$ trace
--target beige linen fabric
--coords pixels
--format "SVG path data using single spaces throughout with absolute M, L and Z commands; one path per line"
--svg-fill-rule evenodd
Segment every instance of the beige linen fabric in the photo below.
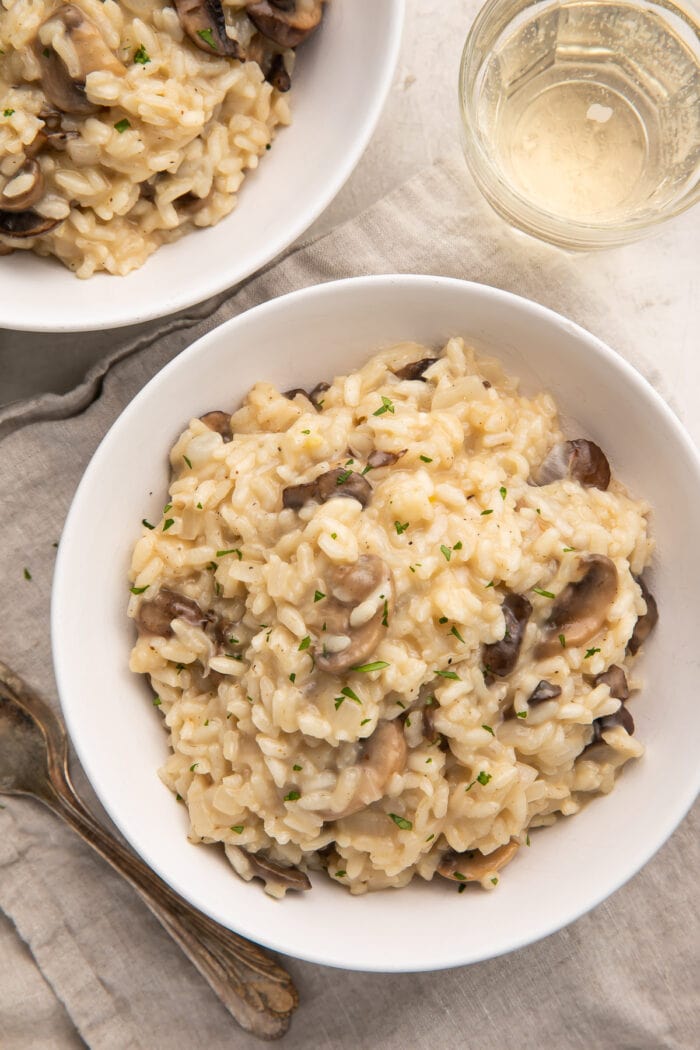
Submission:
M 640 304 L 674 242 L 662 239 L 645 247 L 647 284 L 630 274 L 622 254 L 597 267 L 514 234 L 490 214 L 468 182 L 459 158 L 454 157 L 417 178 L 355 220 L 273 266 L 234 294 L 143 331 L 115 334 L 89 379 L 64 397 L 41 398 L 0 412 L 0 579 L 0 655 L 48 697 L 55 700 L 49 644 L 49 597 L 55 548 L 72 495 L 91 453 L 120 410 L 159 368 L 205 331 L 258 302 L 311 283 L 356 274 L 399 271 L 447 274 L 502 286 L 561 310 L 616 346 L 668 396 L 669 392 L 650 367 L 657 335 Z M 698 994 L 698 807 L 640 875 L 592 913 L 546 940 L 508 956 L 466 968 L 433 974 L 372 976 L 288 961 L 303 1003 L 282 1046 L 287 1050 L 428 1050 L 466 1046 L 487 1050 L 690 1050 L 696 1046 L 700 1017 Z M 105 864 L 39 805 L 23 799 L 4 799 L 0 817 L 0 989 L 0 1046 L 5 1050 L 62 1050 L 86 1045 L 96 1050 L 253 1048 L 261 1044 L 237 1028 L 207 986 L 133 893 Z M 75 760 L 75 781 L 87 803 L 106 820 Z M 679 294 L 689 294 L 692 273 L 686 273 Z

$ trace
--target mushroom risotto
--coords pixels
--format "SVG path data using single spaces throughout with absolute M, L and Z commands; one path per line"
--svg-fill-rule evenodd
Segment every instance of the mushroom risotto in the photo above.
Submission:
M 647 505 L 632 498 L 612 475 L 604 451 L 587 439 L 564 440 L 551 395 L 521 396 L 517 381 L 454 337 L 440 353 L 407 343 L 379 353 L 358 371 L 307 391 L 279 392 L 267 382 L 257 383 L 235 413 L 217 409 L 191 421 L 171 451 L 173 478 L 161 519 L 145 521 L 132 558 L 129 613 L 139 629 L 130 668 L 149 675 L 173 750 L 160 775 L 189 812 L 193 842 L 222 843 L 233 868 L 245 879 L 261 877 L 272 895 L 310 887 L 306 870 L 320 869 L 354 893 L 440 876 L 490 889 L 533 828 L 577 812 L 592 796 L 611 791 L 619 767 L 642 752 L 626 700 L 634 688 L 632 660 L 656 621 L 656 604 L 641 576 L 651 557 Z
M 70 3 L 47 0 L 0 0 L 0 255 L 22 248 L 57 257 L 81 278 L 100 270 L 123 275 L 140 266 L 159 246 L 195 228 L 213 225 L 232 210 L 246 171 L 256 167 L 278 128 L 291 120 L 285 93 L 289 90 L 295 50 L 321 22 L 324 0 L 172 0 L 76 0 Z

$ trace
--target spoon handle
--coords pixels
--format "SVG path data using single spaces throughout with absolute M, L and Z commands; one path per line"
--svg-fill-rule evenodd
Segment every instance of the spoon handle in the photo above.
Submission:
M 96 821 L 80 800 L 67 776 L 51 777 L 51 791 L 41 798 L 55 813 L 61 817 L 118 872 L 135 888 L 151 911 L 167 930 L 207 981 L 224 1005 L 242 1027 L 261 1038 L 277 1039 L 287 1031 L 292 1014 L 298 1004 L 298 994 L 288 973 L 263 949 L 223 927 L 192 907 L 169 887 L 150 869 Z

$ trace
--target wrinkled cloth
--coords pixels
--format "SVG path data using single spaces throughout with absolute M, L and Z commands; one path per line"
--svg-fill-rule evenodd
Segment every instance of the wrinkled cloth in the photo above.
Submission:
M 666 263 L 693 228 L 677 224 L 646 243 L 598 256 L 572 256 L 509 231 L 482 203 L 454 155 L 327 236 L 291 254 L 231 294 L 135 333 L 105 335 L 104 352 L 85 381 L 63 396 L 49 395 L 0 409 L 0 579 L 0 657 L 56 704 L 49 640 L 49 599 L 56 544 L 75 489 L 95 447 L 124 406 L 163 365 L 205 332 L 258 303 L 300 287 L 345 276 L 393 272 L 434 273 L 476 280 L 508 289 L 557 309 L 608 341 L 650 379 L 668 401 L 687 417 L 687 392 L 682 386 L 683 362 L 675 357 L 674 308 L 690 294 L 694 277 L 689 251 L 670 279 Z M 700 864 L 697 806 L 644 870 L 593 912 L 545 940 L 504 957 L 445 972 L 405 975 L 367 975 L 284 959 L 301 993 L 301 1006 L 280 1046 L 288 1050 L 429 1050 L 464 1046 L 491 1050 L 690 1050 L 697 1045 L 700 1017 L 697 976 L 700 929 L 696 872 Z M 3 1050 L 69 1050 L 87 1045 L 95 1050 L 256 1048 L 262 1044 L 236 1027 L 207 985 L 126 883 L 37 802 L 5 797 L 0 814 L 0 1041 Z M 79 792 L 98 818 L 108 822 L 73 754 L 72 769 Z M 662 376 L 654 361 L 663 334 Z

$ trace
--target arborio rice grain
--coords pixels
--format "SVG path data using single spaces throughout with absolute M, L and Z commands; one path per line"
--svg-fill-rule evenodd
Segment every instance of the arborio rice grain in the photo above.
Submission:
M 656 605 L 640 577 L 651 556 L 646 506 L 606 475 L 607 461 L 596 445 L 582 440 L 564 444 L 550 395 L 520 396 L 517 381 L 453 337 L 441 352 L 406 343 L 377 354 L 355 374 L 338 377 L 325 392 L 281 394 L 270 383 L 257 383 L 232 417 L 222 410 L 190 422 L 170 453 L 174 480 L 160 521 L 145 522 L 132 559 L 130 613 L 140 629 L 130 668 L 149 675 L 173 750 L 160 775 L 189 808 L 192 842 L 222 842 L 232 866 L 246 879 L 261 874 L 273 895 L 305 886 L 304 868 L 322 868 L 353 893 L 406 885 L 416 874 L 429 881 L 436 873 L 491 889 L 530 829 L 576 813 L 592 796 L 610 791 L 619 767 L 642 754 L 625 699 L 633 656 L 652 624 Z
M 100 270 L 123 275 L 140 266 L 158 247 L 196 228 L 213 225 L 234 208 L 243 179 L 270 147 L 278 127 L 291 121 L 286 93 L 294 55 L 285 27 L 265 26 L 283 45 L 258 32 L 246 12 L 270 6 L 253 0 L 178 0 L 179 7 L 211 12 L 220 7 L 229 29 L 225 44 L 206 27 L 187 34 L 175 7 L 163 0 L 75 0 L 74 4 L 47 0 L 0 0 L 0 254 L 25 249 L 56 257 L 83 279 Z M 312 18 L 305 9 L 322 11 L 322 0 L 297 0 L 293 7 Z M 19 174 L 37 187 L 21 210 L 23 183 L 12 183 Z

